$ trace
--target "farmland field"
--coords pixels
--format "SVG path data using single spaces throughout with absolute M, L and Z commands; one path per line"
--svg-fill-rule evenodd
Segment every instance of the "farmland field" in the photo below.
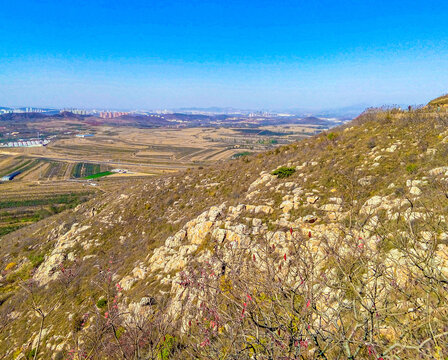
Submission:
M 311 125 L 266 126 L 258 128 L 163 128 L 143 129 L 128 127 L 97 126 L 90 130 L 86 124 L 81 130 L 94 132 L 95 137 L 81 138 L 61 132 L 46 147 L 0 149 L 0 177 L 16 171 L 21 171 L 12 181 L 0 182 L 0 237 L 19 228 L 76 205 L 89 199 L 99 192 L 116 191 L 129 183 L 130 177 L 135 181 L 149 176 L 177 171 L 259 152 L 280 144 L 295 141 L 315 132 L 319 128 Z M 124 170 L 120 173 L 113 173 L 109 171 L 116 168 Z M 72 130 L 78 128 L 68 127 Z
M 93 173 L 93 174 L 85 176 L 83 179 L 89 180 L 90 179 L 97 179 L 102 177 L 107 176 L 114 174 L 114 173 L 109 171 L 105 171 L 103 172 Z
M 82 184 L 64 181 L 44 182 L 35 181 L 31 182 L 18 180 L 8 182 L 0 183 L 0 191 L 2 196 L 0 198 L 0 237 L 14 230 L 32 223 L 51 215 L 73 207 L 91 198 L 96 191 Z
M 3 150 L 3 154 L 14 153 L 17 159 L 6 168 L 8 156 L 0 158 L 0 171 L 5 174 L 16 166 L 23 166 L 26 161 L 38 158 L 42 161 L 39 174 L 42 179 L 65 178 L 69 177 L 80 178 L 111 169 L 115 167 L 124 168 L 136 173 L 152 175 L 184 169 L 230 158 L 234 155 L 245 151 L 256 152 L 262 151 L 277 144 L 287 143 L 301 139 L 318 130 L 318 126 L 306 125 L 290 125 L 286 126 L 267 126 L 256 128 L 166 128 L 142 129 L 127 127 L 95 127 L 95 137 L 83 138 L 71 136 L 61 136 L 46 147 L 34 148 L 16 148 L 9 150 Z M 69 170 L 60 164 L 68 164 Z M 31 167 L 36 167 L 36 162 Z

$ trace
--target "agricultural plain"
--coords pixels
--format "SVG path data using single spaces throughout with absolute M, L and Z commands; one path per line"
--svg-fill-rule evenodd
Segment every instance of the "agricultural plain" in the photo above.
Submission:
M 130 180 L 159 174 L 176 172 L 184 169 L 203 166 L 220 161 L 260 152 L 278 145 L 293 142 L 318 132 L 320 127 L 313 125 L 296 125 L 266 126 L 254 128 L 239 127 L 231 128 L 196 127 L 174 128 L 141 128 L 110 126 L 69 127 L 70 131 L 54 128 L 55 124 L 48 123 L 46 131 L 50 125 L 52 134 L 50 145 L 42 147 L 18 148 L 0 148 L 0 177 L 16 172 L 20 172 L 13 180 L 0 182 L 0 237 L 10 232 L 53 214 L 75 206 L 100 192 L 113 191 L 128 184 Z M 89 133 L 94 136 L 88 137 L 75 136 Z M 20 131 L 16 137 L 20 139 Z

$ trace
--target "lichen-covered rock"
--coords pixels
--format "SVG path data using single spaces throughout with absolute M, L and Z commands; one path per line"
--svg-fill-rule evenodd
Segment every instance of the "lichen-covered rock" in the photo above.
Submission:
M 294 203 L 291 201 L 286 200 L 288 201 L 283 201 L 280 205 L 280 207 L 283 211 L 283 213 L 289 213 L 294 207 Z
M 165 245 L 168 247 L 174 248 L 180 246 L 186 238 L 187 234 L 187 231 L 183 229 L 182 229 L 175 234 L 175 235 L 168 237 L 166 241 L 165 240 Z
M 188 240 L 190 243 L 199 245 L 203 243 L 206 239 L 206 236 L 209 232 L 214 222 L 210 221 L 206 221 L 204 222 L 200 222 L 192 226 L 187 227 L 187 234 Z
M 315 204 L 319 199 L 319 196 L 308 196 L 306 199 L 307 203 L 311 204 Z
M 388 148 L 385 149 L 386 152 L 388 152 L 392 153 L 396 151 L 398 147 L 397 144 L 394 144 L 392 145 Z
M 90 225 L 86 225 L 82 226 L 78 223 L 74 223 L 69 230 L 58 238 L 53 249 L 50 254 L 39 267 L 33 277 L 38 284 L 42 286 L 47 284 L 51 281 L 57 279 L 60 274 L 58 271 L 60 264 L 66 259 L 70 249 L 72 249 L 81 239 L 81 234 L 91 227 Z
M 249 186 L 249 188 L 248 192 L 250 192 L 257 187 L 261 185 L 269 186 L 271 182 L 275 179 L 276 179 L 276 176 L 270 174 L 270 173 L 263 172 L 259 174 L 261 175 L 261 176 Z
M 129 275 L 127 276 L 126 276 L 122 279 L 121 279 L 119 283 L 123 290 L 130 290 L 131 288 L 137 280 L 135 277 Z
M 272 207 L 267 205 L 259 205 L 254 208 L 254 212 L 257 214 L 259 213 L 270 214 L 274 211 Z
M 447 172 L 448 172 L 448 166 L 442 166 L 444 167 L 440 167 L 432 169 L 429 172 L 429 174 L 435 176 L 443 174 Z
M 318 219 L 318 217 L 317 216 L 313 214 L 308 214 L 310 215 L 306 215 L 303 219 L 304 222 L 307 223 L 315 223 Z

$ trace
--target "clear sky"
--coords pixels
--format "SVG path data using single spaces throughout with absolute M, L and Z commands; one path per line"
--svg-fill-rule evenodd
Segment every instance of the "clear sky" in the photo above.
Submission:
M 406 1 L 384 0 L 183 0 L 0 0 L 0 106 L 36 106 L 150 109 L 157 108 L 227 106 L 242 108 L 283 109 L 303 108 L 308 109 L 335 108 L 354 105 L 419 104 L 448 91 L 448 2 L 444 0 Z

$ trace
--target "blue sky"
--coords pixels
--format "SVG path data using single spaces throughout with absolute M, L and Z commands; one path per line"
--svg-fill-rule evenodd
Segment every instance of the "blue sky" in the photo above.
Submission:
M 159 108 L 223 106 L 268 109 L 315 109 L 336 108 L 354 105 L 419 104 L 448 91 L 448 2 L 429 0 L 424 1 L 366 0 L 349 1 L 229 0 L 147 1 L 53 0 L 0 0 L 0 105 L 115 108 Z

